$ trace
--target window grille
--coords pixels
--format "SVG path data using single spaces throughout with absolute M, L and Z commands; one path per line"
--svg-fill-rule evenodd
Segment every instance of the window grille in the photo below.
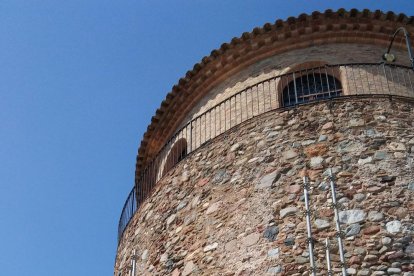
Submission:
M 287 86 L 283 90 L 283 106 L 291 106 L 297 104 L 303 103 L 329 98 L 340 96 L 342 92 L 342 87 L 340 81 L 328 74 L 316 73 L 302 75 L 295 78 L 295 74 L 293 74 L 293 80 L 289 82 Z

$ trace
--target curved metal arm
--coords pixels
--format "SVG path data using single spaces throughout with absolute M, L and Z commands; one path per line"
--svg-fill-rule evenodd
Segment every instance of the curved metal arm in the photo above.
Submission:
M 411 44 L 408 31 L 403 27 L 400 27 L 395 31 L 393 35 L 386 53 L 384 55 L 384 60 L 386 57 L 386 55 L 388 55 L 390 51 L 394 40 L 397 34 L 401 31 L 403 31 L 406 40 L 406 44 L 410 61 L 411 61 L 413 71 L 414 69 L 414 62 L 413 53 L 411 48 Z

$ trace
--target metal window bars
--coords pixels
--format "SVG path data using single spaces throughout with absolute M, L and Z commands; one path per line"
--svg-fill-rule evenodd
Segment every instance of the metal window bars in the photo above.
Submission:
M 411 67 L 399 65 L 382 63 L 349 63 L 323 66 L 297 71 L 272 77 L 245 88 L 206 110 L 183 125 L 164 145 L 153 158 L 149 157 L 135 180 L 135 189 L 129 194 L 122 210 L 118 226 L 118 241 L 120 240 L 129 222 L 142 203 L 151 193 L 156 183 L 169 171 L 173 170 L 178 162 L 213 139 L 221 135 L 230 129 L 257 116 L 273 110 L 290 108 L 310 102 L 329 100 L 333 98 L 355 97 L 414 98 L 414 72 Z M 173 147 L 178 141 L 185 142 L 185 146 Z M 168 164 L 167 159 L 173 163 Z M 287 89 L 287 93 L 282 92 Z

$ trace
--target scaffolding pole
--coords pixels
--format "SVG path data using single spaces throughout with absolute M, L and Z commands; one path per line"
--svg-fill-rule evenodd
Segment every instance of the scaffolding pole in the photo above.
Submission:
M 314 258 L 313 245 L 314 240 L 313 242 L 311 227 L 310 216 L 311 212 L 309 208 L 309 184 L 307 176 L 304 176 L 303 179 L 304 196 L 305 200 L 305 205 L 306 211 L 305 211 L 307 226 L 307 237 L 309 252 L 310 266 L 310 273 L 312 276 L 316 276 L 316 267 Z
M 341 231 L 339 217 L 338 204 L 336 198 L 335 184 L 333 175 L 332 170 L 330 167 L 329 172 L 330 185 L 332 200 L 332 207 L 334 211 L 334 219 L 336 227 L 336 236 L 337 238 L 340 257 L 342 273 L 343 276 L 347 276 L 345 259 L 344 255 L 344 251 L 342 239 L 343 234 Z

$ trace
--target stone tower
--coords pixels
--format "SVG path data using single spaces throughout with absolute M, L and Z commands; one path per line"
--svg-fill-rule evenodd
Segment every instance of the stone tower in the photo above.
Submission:
M 118 246 L 114 271 L 115 275 L 223 275 L 328 275 L 325 241 L 330 241 L 329 254 L 332 273 L 342 275 L 342 259 L 348 275 L 414 275 L 414 72 L 409 59 L 404 35 L 397 35 L 391 50 L 396 60 L 382 60 L 394 31 L 401 27 L 414 34 L 414 18 L 401 14 L 341 9 L 337 11 L 314 12 L 270 23 L 234 38 L 206 56 L 178 81 L 154 115 L 142 140 L 137 157 L 135 186 L 126 200 L 119 223 Z

